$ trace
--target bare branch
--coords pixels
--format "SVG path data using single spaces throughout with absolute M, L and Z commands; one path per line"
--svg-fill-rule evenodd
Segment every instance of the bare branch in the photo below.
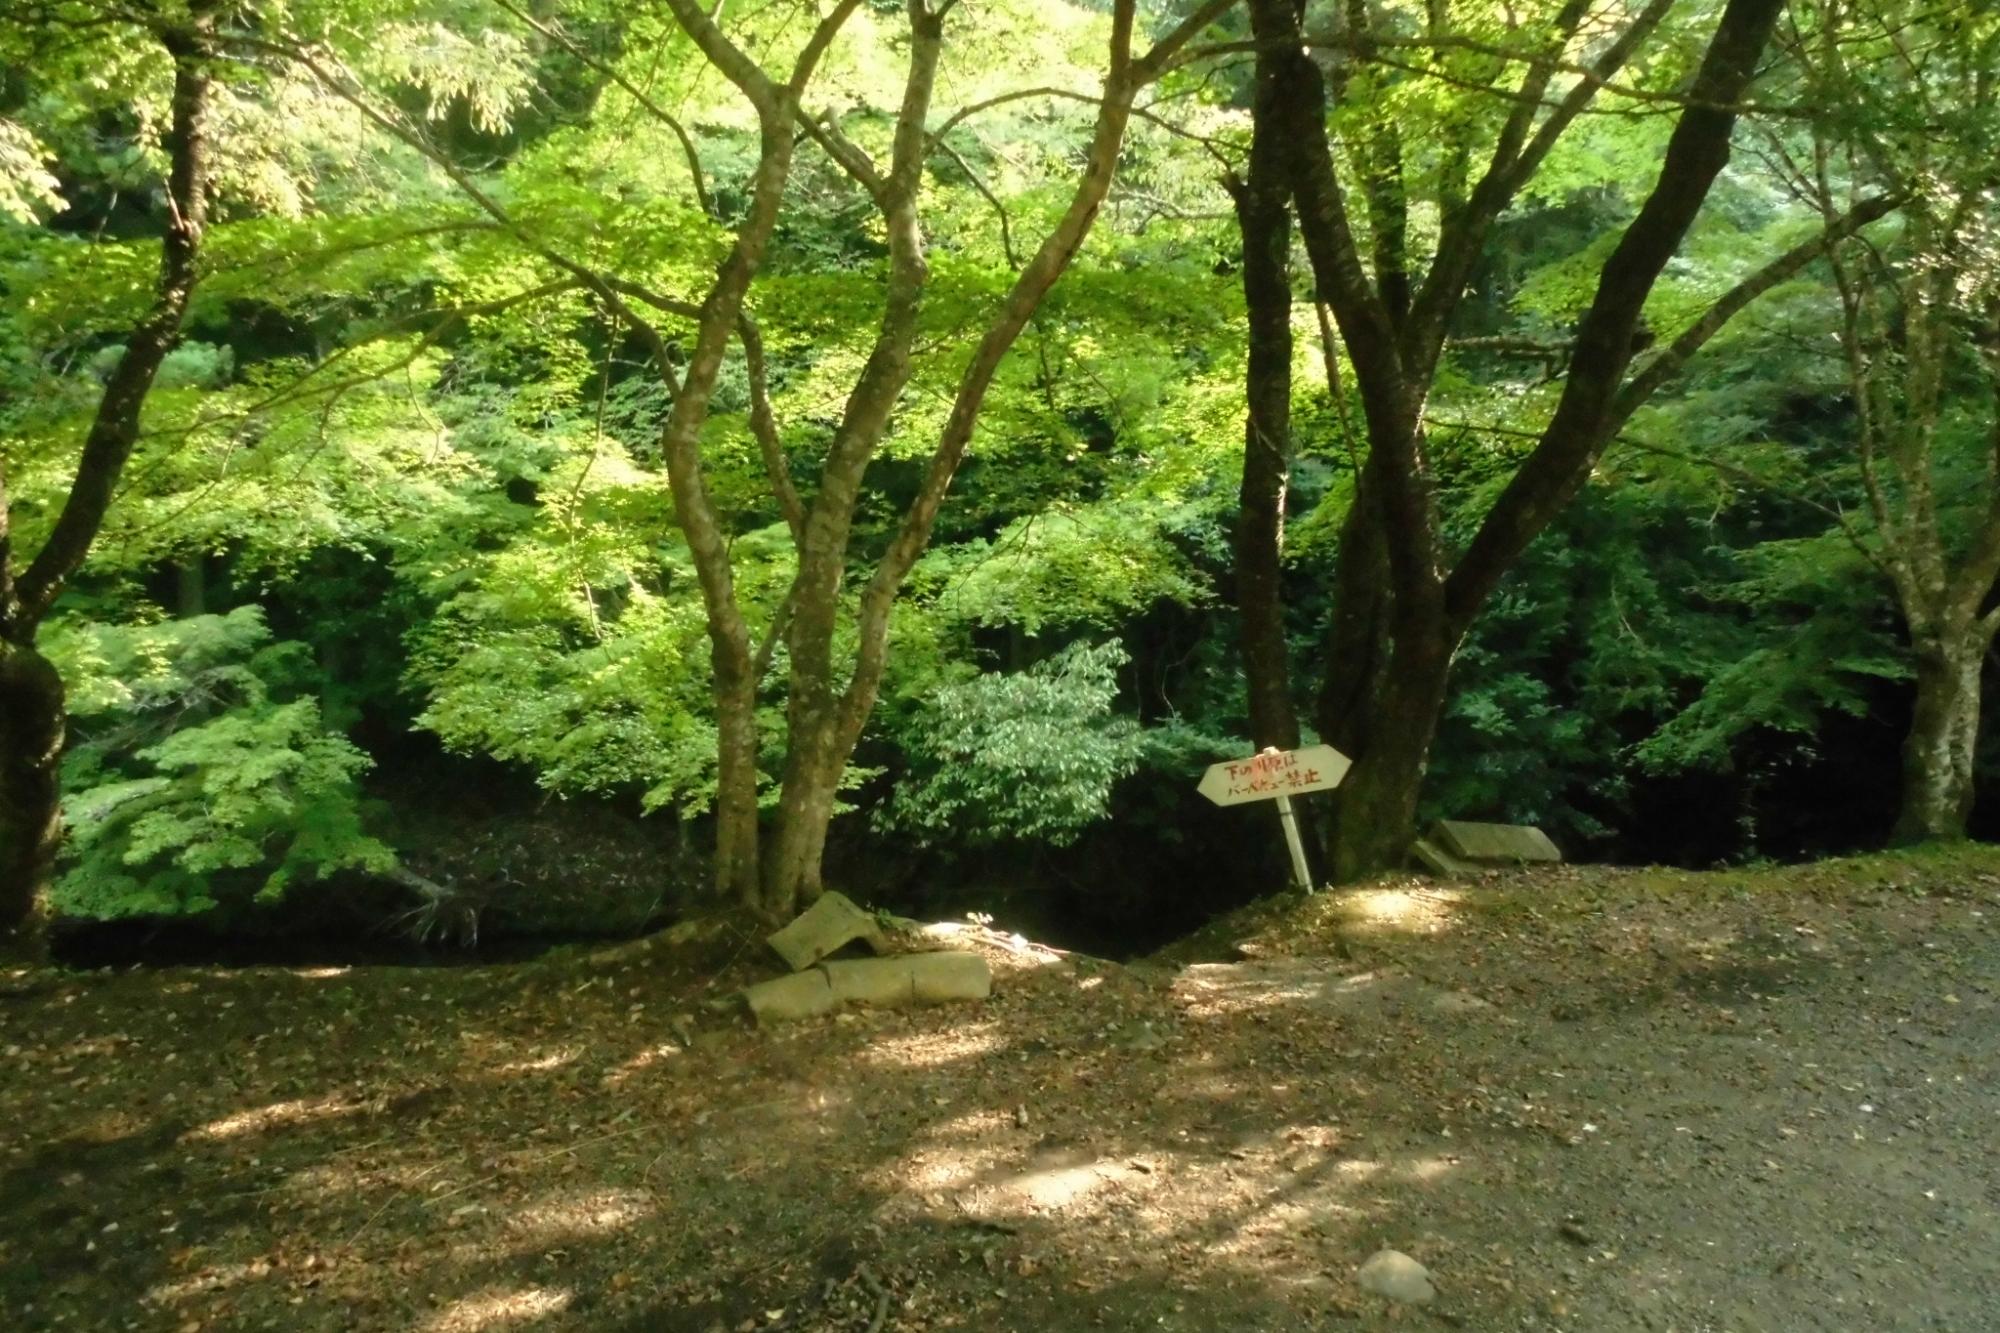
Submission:
M 799 123 L 804 132 L 818 144 L 831 160 L 855 181 L 880 208 L 883 204 L 886 182 L 870 157 L 857 145 L 845 138 L 829 113 L 816 117 L 801 115 Z
M 1005 206 L 960 152 L 949 144 L 940 140 L 936 147 L 957 165 L 975 189 L 989 205 L 995 214 L 999 224 L 1003 254 L 1010 268 L 1018 270 L 1020 262 L 1015 252 L 1009 215 Z
M 1611 411 L 1614 428 L 1628 418 L 1735 316 L 1761 296 L 1786 281 L 1865 226 L 1895 211 L 1904 201 L 1899 195 L 1879 195 L 1856 204 L 1819 234 L 1772 259 L 1731 288 L 1669 344 L 1655 353 L 1621 390 Z
M 548 39 L 557 43 L 573 57 L 614 83 L 645 110 L 669 128 L 678 141 L 688 168 L 692 185 L 702 212 L 712 218 L 720 218 L 707 186 L 705 171 L 695 142 L 681 121 L 662 107 L 657 101 L 626 77 L 611 63 L 601 60 L 574 41 L 556 25 L 546 23 L 507 0 L 494 0 L 503 10 Z
M 749 423 L 760 450 L 772 490 L 795 541 L 803 541 L 805 525 L 805 511 L 791 476 L 788 462 L 778 431 L 770 399 L 766 358 L 760 331 L 747 312 L 738 319 L 738 335 L 747 363 L 750 398 Z

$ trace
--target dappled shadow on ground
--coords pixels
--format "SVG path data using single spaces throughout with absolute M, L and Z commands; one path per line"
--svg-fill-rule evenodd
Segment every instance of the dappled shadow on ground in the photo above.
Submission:
M 1578 893 L 1549 880 L 1538 893 L 1396 886 L 1294 906 L 1244 934 L 1255 961 L 1225 970 L 1026 965 L 1001 950 L 997 996 L 981 1008 L 848 1015 L 760 1034 L 696 1005 L 703 983 L 762 963 L 737 950 L 682 968 L 643 956 L 609 968 L 573 961 L 494 969 L 126 973 L 65 978 L 0 1002 L 0 1315 L 9 1327 L 548 1329 L 1295 1329 L 1450 1321 L 1471 1328 L 1977 1328 L 2000 1303 L 2000 1179 L 1980 1146 L 1997 1109 L 1982 1078 L 2000 1048 L 2000 953 L 1985 922 L 2000 916 L 1992 885 L 1932 895 L 1674 897 L 1636 882 Z M 1396 1320 L 1355 1286 L 1354 1266 L 1385 1244 L 1430 1264 L 1443 1294 L 1433 1310 Z M 1330 930 L 1344 931 L 1360 957 L 1327 958 Z

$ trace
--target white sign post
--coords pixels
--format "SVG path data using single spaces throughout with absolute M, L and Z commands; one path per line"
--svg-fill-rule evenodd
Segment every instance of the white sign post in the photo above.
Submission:
M 1350 767 L 1352 761 L 1329 745 L 1319 744 L 1285 752 L 1270 747 L 1249 759 L 1216 763 L 1205 771 L 1197 790 L 1215 804 L 1224 806 L 1274 798 L 1299 886 L 1308 893 L 1313 888 L 1290 796 L 1337 787 Z

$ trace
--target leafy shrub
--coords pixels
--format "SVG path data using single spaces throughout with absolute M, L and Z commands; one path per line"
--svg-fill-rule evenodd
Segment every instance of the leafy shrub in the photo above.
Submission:
M 1113 785 L 1138 767 L 1149 741 L 1133 720 L 1114 715 L 1118 669 L 1130 659 L 1122 646 L 1114 641 L 1096 645 L 1079 643 L 1021 672 L 987 674 L 941 687 L 898 739 L 914 766 L 885 811 L 884 823 L 927 839 L 947 836 L 959 843 L 989 843 L 1009 839 L 1039 840 L 1059 846 L 1073 842 L 1084 827 L 1105 816 Z
M 53 891 L 56 905 L 66 915 L 101 918 L 146 914 L 188 914 L 277 900 L 293 887 L 345 869 L 387 871 L 396 863 L 391 849 L 363 832 L 356 779 L 370 764 L 366 756 L 323 724 L 317 699 L 297 692 L 303 653 L 298 644 L 274 642 L 259 609 L 247 606 L 227 613 L 137 625 L 66 622 L 50 628 L 48 647 L 71 686 L 73 742 L 64 762 L 69 861 Z

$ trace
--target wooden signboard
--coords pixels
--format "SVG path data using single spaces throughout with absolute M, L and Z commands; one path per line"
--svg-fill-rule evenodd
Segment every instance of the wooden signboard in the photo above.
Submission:
M 1197 790 L 1214 803 L 1226 806 L 1258 800 L 1286 797 L 1336 787 L 1351 766 L 1351 760 L 1329 745 L 1320 744 L 1289 751 L 1270 749 L 1246 759 L 1213 764 L 1205 773 Z
M 1310 893 L 1313 888 L 1290 796 L 1337 787 L 1351 765 L 1350 759 L 1329 745 L 1319 744 L 1283 752 L 1272 747 L 1247 759 L 1217 763 L 1206 770 L 1197 790 L 1217 805 L 1232 805 L 1261 800 L 1275 800 L 1299 887 Z

